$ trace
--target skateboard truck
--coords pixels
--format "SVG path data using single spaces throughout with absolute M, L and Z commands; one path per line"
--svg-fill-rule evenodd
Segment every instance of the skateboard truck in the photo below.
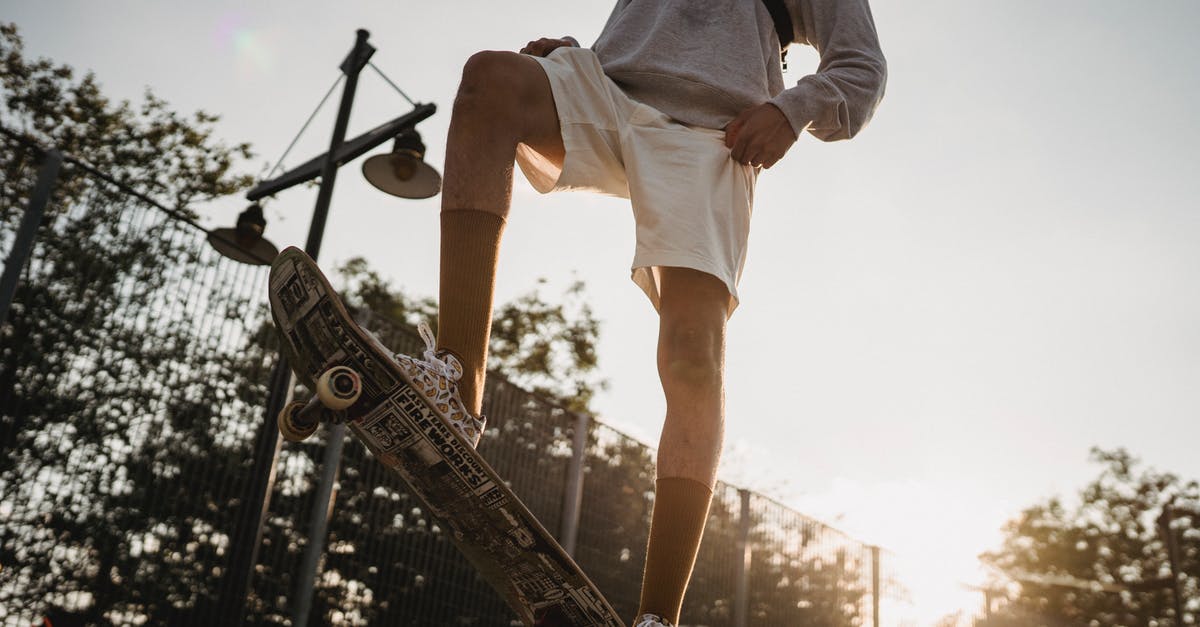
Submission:
M 307 401 L 292 401 L 283 407 L 277 417 L 277 424 L 280 432 L 287 441 L 300 442 L 311 436 L 322 421 L 331 422 L 341 422 L 345 416 L 344 410 L 352 406 L 358 399 L 362 391 L 361 377 L 351 368 L 344 366 L 334 366 L 321 374 L 316 383 L 316 394 Z

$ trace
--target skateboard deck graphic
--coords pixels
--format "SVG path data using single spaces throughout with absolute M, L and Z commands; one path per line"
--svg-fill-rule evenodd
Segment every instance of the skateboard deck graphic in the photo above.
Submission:
M 526 625 L 625 627 L 596 587 L 470 444 L 432 409 L 389 356 L 353 320 L 315 263 L 301 250 L 289 247 L 275 259 L 270 274 L 270 304 L 286 358 L 301 382 L 314 392 L 323 387 L 326 399 L 356 385 L 353 402 L 346 407 L 314 399 L 300 412 L 307 418 L 319 414 L 323 420 L 344 420 L 353 434 L 387 467 L 398 474 L 447 529 L 458 547 Z M 327 385 L 330 373 L 352 373 L 333 380 L 352 383 Z

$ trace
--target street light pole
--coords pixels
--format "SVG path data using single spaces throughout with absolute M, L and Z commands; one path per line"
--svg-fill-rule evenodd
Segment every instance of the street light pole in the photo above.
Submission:
M 308 624 L 317 569 L 324 547 L 329 518 L 332 512 L 333 490 L 337 480 L 345 434 L 345 425 L 338 424 L 328 431 L 321 472 L 309 521 L 308 540 L 293 591 L 293 626 L 304 627 Z M 320 248 L 338 166 L 336 156 L 344 141 L 359 74 L 375 50 L 367 43 L 368 31 L 359 28 L 354 50 L 340 67 L 347 77 L 331 143 L 322 169 L 321 184 L 305 250 L 315 261 Z
M 272 374 L 266 413 L 257 434 L 250 490 L 246 496 L 244 514 L 239 518 L 231 545 L 233 549 L 230 562 L 226 602 L 222 603 L 223 619 L 220 624 L 235 625 L 244 623 L 246 603 L 256 564 L 275 476 L 275 469 L 280 443 L 275 417 L 286 402 L 294 384 L 290 367 L 281 354 Z M 358 29 L 355 46 L 340 67 L 347 77 L 330 147 L 324 159 L 318 196 L 305 248 L 310 257 L 317 259 L 322 241 L 338 165 L 338 153 L 344 141 L 359 75 L 376 49 L 367 43 L 369 31 Z M 318 492 L 328 483 L 330 489 L 336 477 L 336 463 L 329 464 L 327 459 Z M 314 536 L 309 545 L 317 543 Z
M 357 30 L 355 47 L 339 67 L 347 76 L 329 150 L 326 154 L 321 174 L 321 183 L 305 249 L 309 256 L 316 261 L 321 245 L 338 167 L 337 154 L 344 141 L 360 72 L 365 67 L 376 49 L 366 42 L 370 34 L 365 29 Z

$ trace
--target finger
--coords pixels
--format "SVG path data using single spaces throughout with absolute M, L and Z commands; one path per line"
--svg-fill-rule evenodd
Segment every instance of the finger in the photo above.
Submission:
M 539 40 L 541 56 L 546 56 L 555 49 L 561 46 L 562 42 L 560 40 L 551 38 L 543 38 Z
M 751 143 L 748 135 L 739 135 L 731 151 L 731 156 L 736 162 L 744 165 L 748 163 L 748 158 L 750 155 Z
M 744 113 L 739 115 L 725 126 L 726 136 L 726 146 L 732 149 L 745 123 L 747 115 Z

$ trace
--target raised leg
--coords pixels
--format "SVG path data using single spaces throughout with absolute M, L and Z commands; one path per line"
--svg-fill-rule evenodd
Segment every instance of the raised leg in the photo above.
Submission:
M 440 292 L 438 346 L 453 352 L 465 365 L 459 392 L 468 409 L 477 415 L 481 409 L 499 244 L 511 201 L 512 175 L 517 143 L 525 143 L 560 165 L 565 154 L 549 80 L 535 59 L 518 53 L 489 51 L 475 54 L 466 63 L 452 116 L 448 139 L 443 188 Z

